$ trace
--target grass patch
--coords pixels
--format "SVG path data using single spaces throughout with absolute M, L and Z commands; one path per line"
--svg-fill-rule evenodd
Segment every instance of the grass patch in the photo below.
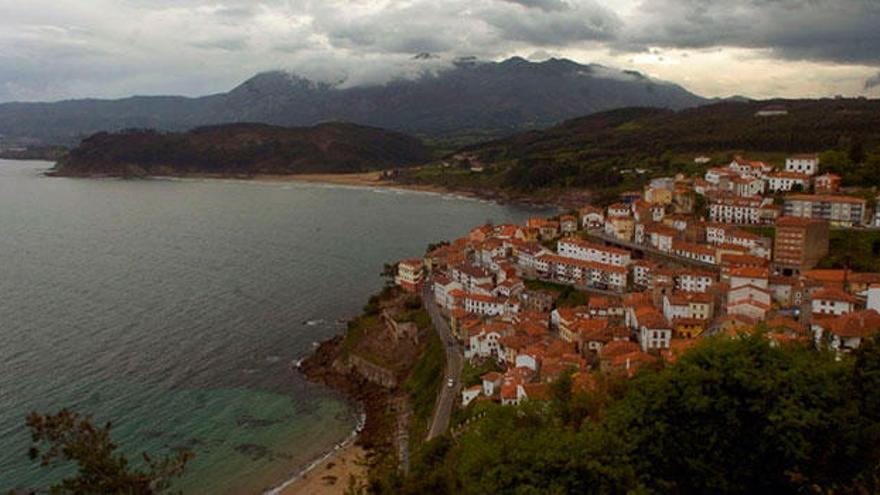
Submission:
M 348 322 L 348 330 L 345 335 L 342 344 L 342 349 L 341 354 L 343 358 L 347 358 L 352 350 L 363 337 L 367 329 L 376 326 L 380 323 L 379 317 L 375 315 L 362 315 Z
M 587 294 L 578 290 L 571 286 L 552 282 L 537 280 L 524 280 L 525 289 L 536 291 L 545 291 L 553 293 L 556 298 L 556 307 L 561 308 L 581 306 L 587 304 L 588 298 Z
M 411 451 L 416 451 L 412 447 L 421 444 L 426 434 L 428 422 L 432 416 L 437 397 L 444 380 L 446 363 L 445 352 L 442 342 L 435 332 L 429 332 L 427 339 L 426 348 L 407 379 L 404 383 L 404 388 L 408 394 L 413 413 L 410 424 L 410 437 Z
M 427 329 L 431 327 L 430 317 L 426 310 L 422 309 L 415 310 L 412 310 L 396 315 L 394 319 L 399 323 L 415 323 L 419 329 Z
M 481 377 L 485 374 L 494 371 L 502 373 L 503 369 L 495 360 L 489 359 L 478 366 L 473 366 L 470 362 L 466 362 L 462 372 L 462 382 L 463 388 L 466 388 L 483 383 Z

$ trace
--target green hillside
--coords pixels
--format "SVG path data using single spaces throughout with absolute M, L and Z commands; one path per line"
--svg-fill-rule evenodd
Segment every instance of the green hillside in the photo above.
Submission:
M 647 178 L 679 172 L 698 173 L 706 167 L 694 165 L 693 158 L 699 154 L 709 154 L 717 166 L 738 153 L 779 163 L 790 153 L 823 152 L 823 167 L 844 175 L 844 185 L 880 185 L 880 101 L 860 99 L 825 99 L 821 100 L 778 100 L 759 102 L 727 102 L 678 111 L 644 108 L 621 109 L 572 120 L 543 131 L 534 131 L 461 149 L 456 155 L 469 157 L 484 167 L 481 173 L 459 166 L 463 162 L 448 156 L 449 167 L 427 167 L 407 173 L 403 180 L 439 184 L 454 188 L 497 189 L 531 192 L 569 187 L 599 190 L 608 194 L 640 186 Z M 755 113 L 769 106 L 782 106 L 789 112 L 786 116 L 760 117 Z

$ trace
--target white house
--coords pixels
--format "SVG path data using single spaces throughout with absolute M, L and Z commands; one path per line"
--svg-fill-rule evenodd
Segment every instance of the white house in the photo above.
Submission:
M 805 174 L 809 176 L 815 175 L 818 171 L 820 162 L 818 155 L 814 154 L 805 154 L 801 155 L 795 155 L 786 159 L 785 167 L 785 171 Z
M 643 353 L 653 349 L 665 349 L 669 348 L 672 336 L 672 328 L 660 313 L 653 309 L 638 316 L 639 332 L 639 340 Z
M 814 316 L 838 316 L 853 312 L 858 301 L 856 298 L 839 289 L 831 288 L 826 288 L 813 293 L 811 300 L 811 310 Z
M 482 389 L 481 385 L 475 385 L 462 390 L 462 407 L 466 407 L 475 399 L 481 395 Z
M 631 262 L 631 255 L 629 251 L 622 249 L 608 247 L 592 243 L 579 239 L 570 237 L 560 240 L 557 244 L 557 254 L 560 256 L 605 264 L 625 267 Z
M 433 280 L 434 297 L 436 302 L 441 308 L 448 309 L 452 309 L 454 305 L 454 299 L 451 295 L 452 291 L 458 289 L 462 289 L 461 284 L 450 279 L 443 275 L 436 275 Z
M 799 185 L 801 190 L 804 191 L 808 189 L 809 181 L 809 175 L 799 172 L 781 171 L 771 173 L 766 175 L 767 185 L 767 189 L 772 192 L 789 192 L 793 190 L 795 185 Z
M 706 293 L 714 283 L 714 276 L 708 273 L 691 270 L 681 270 L 674 275 L 673 280 L 675 289 L 680 291 L 689 292 Z

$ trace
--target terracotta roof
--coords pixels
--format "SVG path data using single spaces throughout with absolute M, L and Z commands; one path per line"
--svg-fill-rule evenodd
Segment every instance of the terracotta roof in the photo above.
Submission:
M 604 359 L 610 359 L 616 356 L 640 351 L 640 347 L 637 343 L 630 341 L 612 341 L 605 345 L 600 352 L 600 356 Z
M 846 302 L 854 304 L 858 303 L 860 301 L 853 296 L 839 289 L 828 287 L 820 290 L 812 294 L 812 300 L 826 300 Z
M 715 256 L 715 250 L 707 246 L 698 244 L 689 243 L 685 242 L 675 241 L 672 247 L 673 251 L 684 251 L 700 255 Z
M 765 267 L 769 265 L 769 261 L 767 259 L 751 255 L 728 253 L 723 253 L 721 256 L 721 265 L 737 265 L 758 266 Z
M 841 337 L 867 337 L 874 333 L 880 331 L 880 314 L 871 308 L 870 310 L 856 312 L 841 316 L 830 321 L 827 328 L 832 333 Z
M 695 339 L 674 339 L 670 341 L 670 348 L 661 350 L 661 355 L 668 363 L 675 363 L 687 350 L 696 345 L 698 341 Z
M 643 313 L 642 315 L 638 316 L 638 322 L 641 327 L 652 329 L 665 329 L 670 328 L 669 324 L 660 312 L 652 308 L 652 311 Z
M 783 178 L 803 180 L 809 180 L 809 175 L 804 173 L 785 171 L 779 171 L 777 172 L 772 172 L 766 175 L 771 178 Z
M 524 393 L 529 400 L 548 400 L 551 396 L 549 385 L 544 383 L 527 383 L 522 385 Z
M 800 323 L 789 317 L 778 316 L 767 320 L 766 324 L 769 329 L 784 329 L 797 334 L 806 334 L 806 328 Z
M 754 278 L 769 279 L 769 270 L 765 268 L 760 268 L 749 266 L 743 266 L 741 267 L 735 267 L 730 269 L 729 274 L 731 277 L 750 278 Z
M 846 271 L 841 269 L 816 269 L 812 270 L 808 270 L 801 273 L 806 278 L 816 280 L 822 282 L 842 283 L 846 277 Z
M 495 383 L 499 382 L 503 377 L 502 373 L 492 371 L 482 375 L 481 379 L 487 381 L 489 381 Z

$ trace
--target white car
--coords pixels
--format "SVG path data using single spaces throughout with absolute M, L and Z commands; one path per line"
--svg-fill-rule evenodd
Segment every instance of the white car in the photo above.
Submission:
M 454 383 L 454 382 L 453 378 L 448 378 L 447 383 L 448 387 L 453 387 Z

